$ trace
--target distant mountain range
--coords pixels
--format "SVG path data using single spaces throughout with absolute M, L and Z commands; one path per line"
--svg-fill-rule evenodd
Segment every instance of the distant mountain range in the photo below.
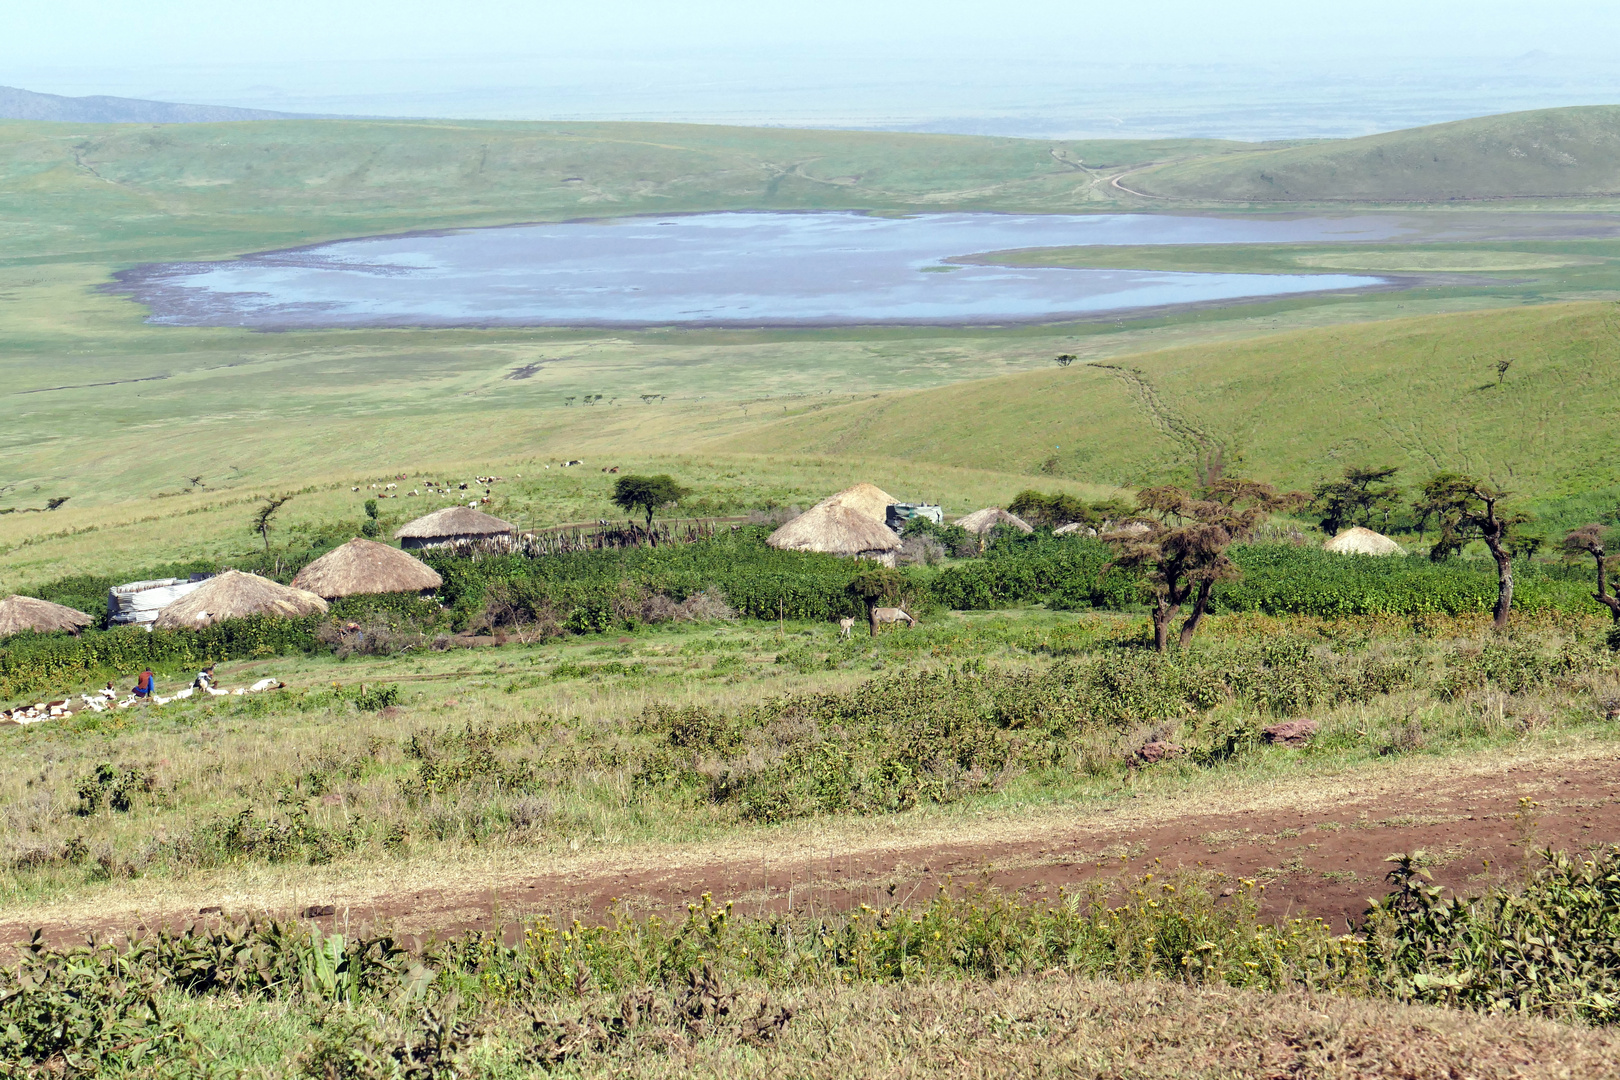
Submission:
M 95 123 L 193 123 L 311 118 L 307 115 L 230 107 L 183 104 L 107 96 L 70 97 L 38 93 L 11 87 L 0 87 L 0 119 Z

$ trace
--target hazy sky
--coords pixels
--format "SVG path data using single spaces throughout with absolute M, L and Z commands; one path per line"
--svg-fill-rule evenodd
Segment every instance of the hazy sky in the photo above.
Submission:
M 1252 125 L 1285 124 L 1288 112 L 1319 110 L 1324 125 L 1376 126 L 1402 118 L 1618 99 L 1620 70 L 1604 56 L 1620 34 L 1620 3 L 1571 0 L 1556 5 L 1492 0 L 1144 0 L 1129 4 L 1060 0 L 818 0 L 793 4 L 765 0 L 568 0 L 281 0 L 252 4 L 220 0 L 10 0 L 0 35 L 0 83 L 62 94 L 103 93 L 313 111 L 549 118 L 624 116 L 933 127 L 1016 116 L 1061 127 L 1209 125 L 1224 92 Z
M 870 52 L 913 54 L 939 45 L 1029 49 L 1040 56 L 1069 51 L 1077 63 L 1091 57 L 1204 63 L 1246 56 L 1301 59 L 1394 53 L 1406 56 L 1512 55 L 1531 50 L 1596 53 L 1608 49 L 1620 27 L 1620 6 L 1609 0 L 1568 0 L 1554 5 L 1502 0 L 1155 0 L 1128 4 L 1057 0 L 994 3 L 974 0 L 821 0 L 793 4 L 763 0 L 615 0 L 548 2 L 532 0 L 283 0 L 254 4 L 201 0 L 11 0 L 0 40 L 0 61 L 10 64 L 70 65 L 295 61 L 524 53 L 555 54 L 575 49 L 646 52 L 758 49 L 788 55 L 796 45 L 853 46 Z

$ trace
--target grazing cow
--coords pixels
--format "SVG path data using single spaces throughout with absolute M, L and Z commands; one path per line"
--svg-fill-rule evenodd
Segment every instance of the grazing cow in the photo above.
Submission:
M 879 624 L 890 624 L 904 622 L 909 630 L 917 624 L 917 620 L 902 608 L 896 607 L 877 607 L 872 610 L 870 620 L 872 636 L 877 636 Z
M 853 617 L 844 617 L 839 620 L 840 631 L 839 636 L 842 639 L 850 639 L 852 631 L 855 620 Z

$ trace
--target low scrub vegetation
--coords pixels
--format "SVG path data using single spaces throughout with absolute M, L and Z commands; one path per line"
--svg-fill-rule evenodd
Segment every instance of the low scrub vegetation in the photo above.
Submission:
M 1363 933 L 1335 936 L 1314 919 L 1271 924 L 1256 919 L 1254 884 L 1196 877 L 1145 878 L 1041 902 L 981 891 L 945 891 L 916 906 L 857 907 L 811 919 L 790 913 L 744 916 L 705 895 L 677 922 L 619 917 L 600 925 L 528 923 L 515 945 L 478 931 L 413 952 L 394 936 L 362 930 L 353 937 L 290 920 L 226 920 L 138 937 L 132 944 L 53 949 L 36 934 L 15 967 L 0 974 L 0 1053 L 20 1074 L 227 1076 L 258 1063 L 309 1076 L 497 1076 L 562 1069 L 573 1074 L 674 1069 L 701 1054 L 745 1052 L 770 1069 L 793 1070 L 806 1045 L 799 1036 L 821 1000 L 869 985 L 989 984 L 1008 994 L 1034 975 L 1242 991 L 1312 991 L 1321 1010 L 1336 998 L 1445 999 L 1521 1016 L 1607 1020 L 1620 997 L 1620 975 L 1611 960 L 1617 848 L 1579 859 L 1551 852 L 1527 888 L 1444 902 L 1413 883 L 1412 858 L 1395 859 L 1394 892 L 1373 907 Z M 1007 1018 L 994 1039 L 1004 1052 L 1020 1043 L 1015 1021 Z M 255 1039 L 228 1038 L 244 1024 L 258 1029 Z
M 1608 723 L 1620 686 L 1602 618 L 1547 622 L 1502 636 L 1461 621 L 1350 620 L 1330 622 L 1213 615 L 1208 639 L 1166 654 L 1153 653 L 1142 622 L 1095 615 L 1042 628 L 1011 619 L 947 619 L 872 639 L 841 640 L 832 627 L 785 635 L 745 628 L 671 631 L 659 641 L 532 652 L 530 662 L 484 668 L 476 710 L 425 701 L 406 676 L 344 675 L 342 685 L 321 685 L 341 665 L 315 659 L 306 689 L 174 703 L 150 714 L 90 714 L 16 736 L 51 747 L 43 770 L 20 757 L 6 765 L 7 823 L 0 880 L 11 895 L 50 894 L 83 882 L 142 875 L 173 876 L 244 863 L 322 864 L 360 859 L 429 857 L 436 851 L 594 843 L 607 834 L 667 839 L 831 814 L 881 815 L 978 800 L 1071 798 L 1118 787 L 1148 742 L 1175 744 L 1179 755 L 1153 768 L 1192 779 L 1209 770 L 1267 762 L 1262 727 L 1303 716 L 1319 725 L 1306 749 L 1287 752 L 1289 761 L 1373 759 L 1508 742 Z M 590 705 L 567 689 L 583 681 Z M 280 742 L 295 727 L 306 744 Z

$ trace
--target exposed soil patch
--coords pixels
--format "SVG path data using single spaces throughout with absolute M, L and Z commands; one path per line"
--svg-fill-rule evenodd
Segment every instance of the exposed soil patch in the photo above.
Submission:
M 1034 898 L 1185 868 L 1256 879 L 1265 885 L 1262 910 L 1268 917 L 1319 916 L 1340 932 L 1366 910 L 1368 898 L 1384 894 L 1388 855 L 1423 849 L 1438 883 L 1466 894 L 1521 875 L 1540 847 L 1577 850 L 1620 840 L 1620 764 L 1608 752 L 1601 756 L 1507 761 L 1415 779 L 1398 769 L 1251 793 L 1248 803 L 1202 813 L 1192 800 L 1130 799 L 1088 814 L 1006 821 L 980 832 L 965 818 L 960 842 L 918 841 L 875 819 L 864 843 L 733 845 L 726 857 L 707 856 L 701 848 L 672 851 L 655 859 L 642 852 L 615 869 L 600 857 L 576 870 L 539 874 L 501 873 L 499 886 L 435 888 L 370 896 L 320 898 L 326 923 L 385 922 L 409 933 L 446 935 L 534 916 L 600 918 L 616 905 L 638 914 L 680 915 L 704 894 L 736 902 L 739 914 L 792 911 L 811 917 L 868 903 L 879 906 L 928 898 L 936 889 L 990 887 Z M 53 921 L 44 928 L 53 940 L 81 940 L 86 933 L 128 931 L 132 920 L 108 918 Z M 198 908 L 147 913 L 142 924 L 190 922 Z M 0 942 L 25 939 L 32 923 L 0 921 Z

